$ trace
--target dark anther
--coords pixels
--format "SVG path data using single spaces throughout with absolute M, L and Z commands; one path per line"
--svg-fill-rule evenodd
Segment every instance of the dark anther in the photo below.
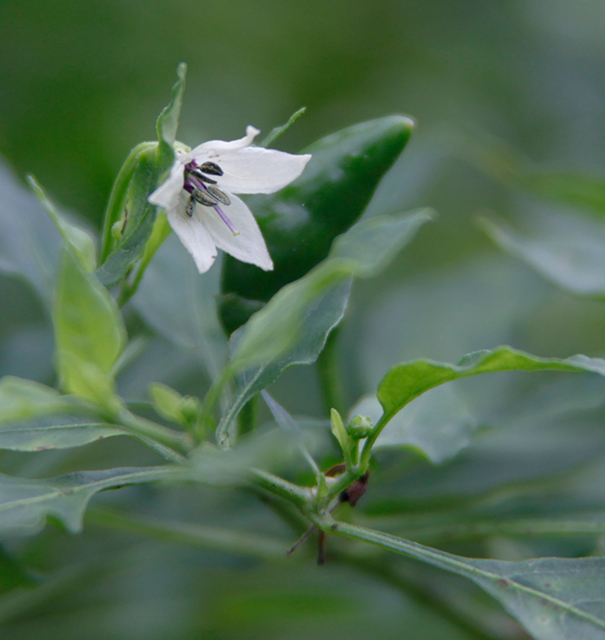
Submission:
M 188 165 L 187 172 L 202 181 L 209 184 L 216 184 L 216 180 L 214 180 L 208 177 L 198 169 Z
M 225 205 L 230 205 L 231 202 L 228 196 L 222 191 L 216 187 L 212 185 L 207 185 L 207 190 L 210 195 L 220 202 Z
M 218 204 L 218 200 L 211 195 L 205 191 L 201 189 L 194 188 L 191 195 L 197 202 L 204 206 L 213 207 Z
M 212 175 L 223 176 L 223 171 L 216 163 L 208 161 L 204 163 L 198 167 L 201 171 L 207 174 Z
M 188 199 L 186 206 L 186 212 L 189 217 L 192 217 L 193 215 L 194 210 L 195 206 L 195 201 L 194 199 L 191 195 Z

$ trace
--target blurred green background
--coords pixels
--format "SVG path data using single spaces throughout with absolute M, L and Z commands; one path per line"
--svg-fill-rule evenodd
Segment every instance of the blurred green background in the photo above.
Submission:
M 420 355 L 452 361 L 472 350 L 507 343 L 540 355 L 566 356 L 579 351 L 594 355 L 605 354 L 604 307 L 598 302 L 570 297 L 494 247 L 475 223 L 476 215 L 492 212 L 520 222 L 533 215 L 547 215 L 554 207 L 501 185 L 464 154 L 456 139 L 488 136 L 504 142 L 543 166 L 601 174 L 605 166 L 605 4 L 600 0 L 373 0 L 223 0 L 219 2 L 108 0 L 0 0 L 0 153 L 20 178 L 32 172 L 58 203 L 99 227 L 111 184 L 130 148 L 153 136 L 156 116 L 168 100 L 178 61 L 189 65 L 179 139 L 192 146 L 208 138 L 239 138 L 250 123 L 267 132 L 303 105 L 309 110 L 275 145 L 293 153 L 324 134 L 356 122 L 393 113 L 409 113 L 419 125 L 411 143 L 380 188 L 367 214 L 394 213 L 420 206 L 433 206 L 439 214 L 385 277 L 357 286 L 342 345 L 350 403 L 373 388 L 390 364 Z M 112 534 L 91 525 L 82 537 L 72 538 L 52 526 L 32 543 L 13 542 L 13 551 L 26 558 L 34 573 L 53 577 L 46 597 L 0 602 L 0 621 L 8 621 L 4 638 L 206 638 L 401 638 L 477 638 L 419 599 L 336 562 L 317 571 L 310 552 L 289 563 L 264 564 Z M 0 372 L 49 381 L 53 344 L 43 310 L 29 289 L 13 278 L 1 277 Z M 123 505 L 194 521 L 220 522 L 293 536 L 246 495 L 148 488 L 124 491 Z M 5 470 L 30 475 L 115 464 L 144 464 L 157 459 L 121 439 L 36 462 L 26 456 L 5 458 Z M 131 397 L 142 397 L 149 375 L 192 393 L 208 382 L 182 352 L 160 339 L 121 384 Z M 274 387 L 274 395 L 292 412 L 323 417 L 313 368 L 288 371 Z M 446 495 L 457 470 L 441 471 L 437 480 L 429 466 L 409 485 L 419 500 Z M 488 621 L 501 637 L 516 637 L 517 630 L 491 610 Z M 587 436 L 587 452 L 596 442 Z

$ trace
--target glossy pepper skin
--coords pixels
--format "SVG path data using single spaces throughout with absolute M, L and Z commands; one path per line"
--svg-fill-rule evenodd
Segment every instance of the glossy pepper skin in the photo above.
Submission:
M 245 198 L 259 224 L 275 266 L 274 271 L 266 272 L 226 256 L 223 265 L 221 287 L 220 317 L 224 328 L 230 335 L 281 288 L 288 283 L 301 277 L 327 256 L 333 240 L 354 224 L 362 215 L 381 179 L 399 156 L 411 136 L 414 123 L 406 117 L 395 115 L 351 126 L 319 140 L 303 151 L 313 155 L 301 177 L 276 194 L 252 196 Z

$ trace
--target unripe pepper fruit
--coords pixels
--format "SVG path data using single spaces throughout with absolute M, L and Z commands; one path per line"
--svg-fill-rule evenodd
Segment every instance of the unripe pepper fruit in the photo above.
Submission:
M 228 334 L 234 331 L 285 285 L 301 277 L 326 257 L 334 238 L 349 229 L 362 215 L 381 179 L 399 156 L 411 136 L 414 122 L 403 116 L 395 115 L 351 126 L 321 139 L 301 152 L 313 154 L 303 173 L 295 182 L 275 194 L 251 196 L 245 199 L 257 219 L 275 266 L 273 271 L 267 272 L 226 255 L 223 263 L 221 283 L 222 294 L 219 310 L 221 321 Z

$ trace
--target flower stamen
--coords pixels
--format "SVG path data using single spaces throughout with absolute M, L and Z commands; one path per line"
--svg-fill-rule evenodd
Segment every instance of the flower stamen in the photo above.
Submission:
M 198 167 L 193 160 L 185 166 L 185 179 L 183 188 L 191 195 L 186 205 L 185 212 L 189 217 L 193 217 L 196 202 L 206 207 L 212 207 L 223 221 L 234 236 L 239 235 L 239 231 L 220 207 L 219 202 L 226 206 L 231 204 L 230 198 L 221 190 L 216 186 L 216 181 L 205 176 L 204 171 L 213 175 L 223 175 L 223 171 L 219 166 L 212 162 L 206 162 Z
M 200 180 L 206 183 L 211 184 L 216 184 L 216 180 L 209 178 L 205 175 L 197 168 L 192 167 L 187 169 L 187 173 L 194 176 Z
M 224 175 L 224 173 L 220 166 L 213 162 L 209 161 L 205 162 L 201 165 L 198 166 L 193 160 L 192 162 L 196 168 L 207 174 L 220 176 Z
M 227 206 L 231 204 L 230 198 L 222 191 L 218 188 L 212 185 L 206 185 L 206 189 L 209 194 L 218 201 Z

